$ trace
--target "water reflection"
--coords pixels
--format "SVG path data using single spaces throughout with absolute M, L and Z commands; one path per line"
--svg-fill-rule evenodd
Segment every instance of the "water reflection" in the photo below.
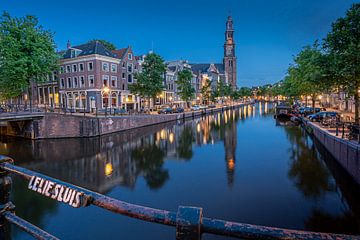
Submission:
M 296 127 L 285 127 L 286 134 L 291 144 L 290 153 L 290 165 L 288 174 L 304 197 L 313 200 L 315 203 L 308 218 L 304 222 L 305 228 L 312 231 L 342 233 L 353 234 L 358 234 L 360 230 L 360 221 L 357 214 L 359 214 L 359 207 L 358 203 L 360 199 L 360 194 L 359 187 L 355 185 L 351 180 L 346 182 L 345 185 L 338 185 L 332 175 L 331 170 L 338 175 L 341 174 L 340 178 L 343 179 L 348 177 L 344 171 L 337 163 L 335 159 L 327 153 L 325 149 L 318 143 L 310 138 L 304 130 L 299 131 Z M 356 202 L 354 206 L 350 205 L 350 209 L 345 201 L 342 202 L 343 205 L 340 214 L 335 214 L 329 213 L 327 209 L 320 203 L 324 201 L 326 195 L 340 195 L 340 198 L 343 198 L 342 194 L 349 195 L 350 190 L 352 200 L 347 201 L 350 203 Z M 329 168 L 329 164 L 332 164 L 333 168 Z
M 97 138 L 32 141 L 20 141 L 10 138 L 0 139 L 0 154 L 6 154 L 16 159 L 17 164 L 104 194 L 112 193 L 120 187 L 134 193 L 134 199 L 130 197 L 130 202 L 136 201 L 140 191 L 145 192 L 141 203 L 149 203 L 146 194 L 151 194 L 153 199 L 159 194 L 159 208 L 172 209 L 185 202 L 195 205 L 206 207 L 214 212 L 214 217 L 221 217 L 237 221 L 329 232 L 360 233 L 360 211 L 358 186 L 347 187 L 352 182 L 342 175 L 338 177 L 339 169 L 321 149 L 316 143 L 297 127 L 276 125 L 272 115 L 272 104 L 261 103 L 233 110 L 229 110 L 189 121 L 163 124 Z M 24 192 L 25 186 L 24 182 L 15 181 L 13 200 L 16 203 L 19 215 L 41 227 L 46 225 L 45 216 L 61 214 L 57 212 L 60 204 L 28 191 Z M 287 211 L 284 220 L 279 216 L 283 206 L 294 203 L 305 209 L 297 214 Z M 281 138 L 284 145 L 274 145 L 274 138 Z M 194 176 L 205 169 L 200 168 L 206 168 L 202 177 Z M 214 188 L 213 193 L 206 190 L 210 185 Z M 185 188 L 194 179 L 198 181 Z M 114 196 L 123 200 L 123 194 Z M 179 170 L 179 165 L 172 163 L 179 163 L 184 168 Z M 192 176 L 184 181 L 183 176 Z M 136 188 L 143 183 L 144 188 Z M 269 202 L 261 202 L 269 197 Z M 140 239 L 141 234 L 133 239 Z M 284 189 L 276 192 L 276 188 Z M 203 201 L 195 202 L 203 197 Z M 288 225 L 289 219 L 294 221 Z M 180 193 L 176 196 L 178 188 Z M 215 155 L 210 159 L 209 155 Z
M 248 117 L 254 116 L 255 106 L 246 106 L 237 110 L 229 110 L 211 115 L 192 121 L 179 122 L 175 125 L 170 123 L 97 138 L 83 139 L 67 139 L 32 141 L 26 141 L 22 145 L 16 144 L 17 140 L 9 138 L 3 138 L 0 143 L 0 153 L 8 155 L 16 159 L 16 163 L 23 166 L 102 193 L 110 191 L 114 186 L 121 185 L 130 188 L 134 187 L 139 176 L 143 177 L 150 189 L 157 189 L 162 187 L 169 178 L 168 170 L 163 167 L 165 159 L 175 159 L 181 161 L 190 161 L 193 156 L 193 144 L 199 146 L 223 142 L 225 151 L 226 172 L 229 186 L 233 185 L 235 173 L 237 138 L 237 120 L 244 120 Z
M 294 183 L 297 187 L 302 192 L 305 197 L 315 198 L 319 198 L 323 196 L 327 191 L 335 191 L 334 183 L 330 181 L 330 173 L 327 168 L 324 162 L 319 159 L 317 155 L 315 147 L 312 141 L 305 136 L 304 135 L 303 131 L 300 131 L 296 128 L 287 127 L 285 128 L 290 144 L 291 142 L 290 155 L 290 160 L 289 177 L 293 179 Z

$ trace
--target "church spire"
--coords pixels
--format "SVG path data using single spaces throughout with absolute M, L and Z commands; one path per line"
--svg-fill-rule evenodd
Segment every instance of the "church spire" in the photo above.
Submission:
M 228 16 L 226 23 L 225 37 L 224 52 L 224 66 L 226 78 L 226 82 L 232 86 L 235 89 L 237 85 L 236 74 L 237 76 L 236 65 L 235 45 L 234 36 L 234 31 L 233 20 L 231 16 Z

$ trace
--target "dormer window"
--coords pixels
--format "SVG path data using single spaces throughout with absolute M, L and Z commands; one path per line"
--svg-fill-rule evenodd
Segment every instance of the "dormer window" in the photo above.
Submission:
M 130 52 L 128 55 L 128 60 L 132 60 L 132 54 Z
M 72 58 L 74 58 L 78 56 L 81 52 L 80 50 L 75 49 L 71 49 L 70 56 Z

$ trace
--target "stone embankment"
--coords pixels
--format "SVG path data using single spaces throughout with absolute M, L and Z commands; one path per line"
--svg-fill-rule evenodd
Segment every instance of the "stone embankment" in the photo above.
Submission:
M 312 122 L 304 120 L 304 125 L 314 136 L 331 154 L 338 162 L 349 174 L 359 185 L 360 183 L 360 145 L 355 141 L 350 141 L 346 139 L 341 138 L 341 136 L 337 136 L 334 134 L 322 128 L 316 124 Z
M 246 104 L 237 104 L 237 105 L 192 112 L 188 112 L 176 114 L 135 115 L 129 116 L 110 116 L 92 117 L 88 116 L 68 115 L 53 113 L 46 113 L 41 119 L 37 119 L 22 121 L 10 121 L 1 127 L 0 128 L 0 135 L 4 135 L 34 139 L 61 138 L 90 137 L 99 136 L 116 132 L 132 129 L 144 127 L 171 121 L 184 120 L 188 118 L 194 118 L 227 110 L 233 108 L 238 108 Z

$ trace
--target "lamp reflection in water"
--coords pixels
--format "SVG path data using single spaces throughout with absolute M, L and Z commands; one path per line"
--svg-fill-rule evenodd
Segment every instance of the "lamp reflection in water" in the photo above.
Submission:
M 169 136 L 169 142 L 172 143 L 174 142 L 174 133 L 170 133 Z
M 200 123 L 198 123 L 197 126 L 197 132 L 200 133 L 201 129 Z
M 113 167 L 112 163 L 106 163 L 105 168 L 105 175 L 107 176 L 111 176 L 111 175 L 113 172 Z

